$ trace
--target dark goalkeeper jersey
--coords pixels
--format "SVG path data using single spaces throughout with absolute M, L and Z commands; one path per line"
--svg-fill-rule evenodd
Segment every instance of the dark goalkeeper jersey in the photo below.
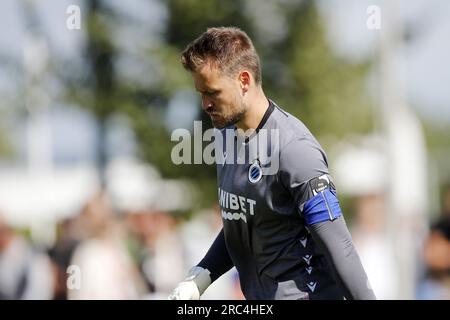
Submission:
M 333 279 L 330 266 L 309 233 L 308 226 L 324 221 L 337 219 L 341 214 L 335 188 L 329 173 L 326 155 L 321 146 L 301 121 L 281 109 L 270 100 L 270 104 L 256 132 L 246 139 L 240 137 L 233 126 L 219 130 L 222 142 L 216 150 L 223 150 L 217 165 L 218 194 L 222 218 L 225 241 L 229 255 L 239 274 L 242 291 L 247 299 L 343 299 L 343 294 Z

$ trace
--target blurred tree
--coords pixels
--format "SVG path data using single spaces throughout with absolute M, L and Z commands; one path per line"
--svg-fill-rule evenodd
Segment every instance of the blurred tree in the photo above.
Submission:
M 164 35 L 166 43 L 162 51 L 165 57 L 164 66 L 169 69 L 163 74 L 167 77 L 160 80 L 163 89 L 168 84 L 172 91 L 164 90 L 171 95 L 181 89 L 193 90 L 193 84 L 189 74 L 182 67 L 180 62 L 180 54 L 187 44 L 209 27 L 214 26 L 226 26 L 231 25 L 239 27 L 251 33 L 252 27 L 244 13 L 244 2 L 239 0 L 224 1 L 216 0 L 205 1 L 191 0 L 168 0 L 167 5 L 169 17 Z M 172 142 L 165 146 L 163 141 L 170 141 L 168 134 L 165 139 L 161 139 L 157 150 L 155 150 L 154 142 L 141 138 L 143 149 L 148 148 L 146 158 L 155 162 L 164 176 L 174 178 L 184 177 L 192 180 L 198 189 L 199 196 L 196 202 L 198 207 L 210 206 L 217 202 L 216 179 L 215 165 L 174 165 L 170 158 L 172 147 L 178 142 Z M 203 130 L 213 127 L 208 116 L 204 113 L 200 113 L 198 120 L 202 121 Z M 146 137 L 142 133 L 139 137 Z M 162 132 L 160 138 L 164 138 Z M 185 79 L 181 81 L 175 79 Z M 209 144 L 205 142 L 203 146 Z
M 85 41 L 83 45 L 81 57 L 82 65 L 61 60 L 54 66 L 52 71 L 57 75 L 64 85 L 64 90 L 61 98 L 67 103 L 76 105 L 89 111 L 93 114 L 97 124 L 97 165 L 103 188 L 105 181 L 105 168 L 107 163 L 106 144 L 106 124 L 110 116 L 119 110 L 119 106 L 117 102 L 118 79 L 114 61 L 117 51 L 112 37 L 111 24 L 118 19 L 112 10 L 101 0 L 85 1 L 85 10 L 84 17 L 85 25 L 82 29 L 85 33 Z
M 105 147 L 106 143 L 106 122 L 109 116 L 115 112 L 117 108 L 116 98 L 117 86 L 117 76 L 115 70 L 114 59 L 116 54 L 116 50 L 112 39 L 110 23 L 113 14 L 103 2 L 98 0 L 86 1 L 86 7 L 87 11 L 86 18 L 86 42 L 84 50 L 84 56 L 88 70 L 87 77 L 76 87 L 80 86 L 86 90 L 85 100 L 82 104 L 91 110 L 97 119 L 98 127 L 98 143 L 97 148 L 98 152 L 97 159 L 102 184 L 104 184 L 104 172 L 107 161 Z M 79 98 L 79 95 L 73 95 Z
M 353 65 L 336 57 L 327 43 L 323 23 L 320 18 L 314 1 L 275 1 L 275 9 L 281 11 L 285 18 L 286 35 L 270 46 L 256 34 L 255 26 L 248 15 L 247 1 L 224 1 L 169 0 L 168 5 L 170 16 L 165 34 L 168 47 L 179 54 L 190 41 L 211 26 L 238 26 L 249 34 L 261 56 L 263 68 L 263 86 L 268 95 L 289 112 L 300 118 L 322 141 L 329 136 L 335 138 L 326 140 L 330 143 L 342 138 L 347 134 L 368 132 L 371 128 L 371 111 L 365 88 L 365 80 L 368 69 L 368 64 Z M 164 168 L 163 173 L 169 176 L 181 176 L 195 178 L 197 185 L 203 186 L 202 191 L 204 201 L 216 202 L 216 179 L 214 166 L 201 165 L 181 165 L 176 168 L 168 163 L 168 152 L 162 155 L 158 167 Z M 209 118 L 202 112 L 201 117 L 204 129 L 211 127 Z M 170 63 L 178 63 L 179 59 L 176 55 Z M 176 75 L 184 71 L 179 66 Z M 168 73 L 173 79 L 175 73 Z
M 311 1 L 303 1 L 294 6 L 284 7 L 288 30 L 287 35 L 277 47 L 282 49 L 269 50 L 263 60 L 278 60 L 280 65 L 284 66 L 281 74 L 266 73 L 267 92 L 289 112 L 301 119 L 321 142 L 326 145 L 344 137 L 348 134 L 368 133 L 372 128 L 372 111 L 366 88 L 366 76 L 369 69 L 369 64 L 351 64 L 336 56 L 327 41 L 325 31 L 325 23 L 318 14 L 315 2 Z M 326 139 L 333 136 L 335 139 Z
M 450 186 L 450 161 L 448 160 L 450 156 L 450 127 L 444 123 L 439 123 L 438 121 L 429 119 L 422 117 L 422 121 L 426 143 L 428 150 L 428 161 L 431 179 L 436 179 L 435 183 L 442 185 L 444 189 L 448 186 Z
M 7 140 L 7 135 L 4 133 L 6 132 L 3 127 L 0 127 L 0 157 L 3 158 L 11 156 L 12 152 L 12 147 L 8 139 Z M 1 113 L 0 116 L 1 118 Z
M 263 86 L 269 97 L 303 121 L 325 146 L 350 133 L 363 133 L 371 129 L 371 111 L 365 89 L 365 77 L 369 66 L 364 64 L 354 65 L 336 57 L 327 43 L 324 28 L 314 1 L 290 0 L 271 0 L 274 9 L 285 21 L 283 35 L 268 42 L 259 28 L 265 16 L 256 17 L 249 4 L 260 5 L 253 0 L 232 0 L 227 2 L 216 0 L 170 0 L 161 3 L 167 8 L 168 16 L 157 45 L 142 46 L 146 59 L 142 61 L 141 70 L 149 70 L 150 85 L 125 77 L 117 67 L 118 56 L 125 54 L 119 47 L 119 41 L 124 41 L 114 31 L 113 25 L 117 26 L 126 19 L 123 12 L 115 9 L 105 1 L 87 1 L 87 20 L 85 60 L 89 68 L 88 76 L 82 76 L 69 83 L 68 87 L 73 99 L 93 112 L 98 120 L 100 128 L 104 128 L 106 119 L 115 112 L 121 112 L 129 116 L 138 141 L 140 156 L 157 167 L 165 178 L 189 178 L 195 185 L 201 195 L 196 203 L 198 207 L 209 206 L 217 202 L 215 165 L 174 165 L 170 159 L 172 147 L 178 142 L 170 141 L 170 133 L 165 124 L 165 115 L 169 100 L 181 90 L 194 90 L 192 81 L 179 62 L 180 53 L 188 43 L 209 27 L 234 25 L 241 28 L 249 34 L 261 56 L 263 68 Z M 211 127 L 210 119 L 201 112 L 198 120 L 203 120 L 203 131 Z M 104 150 L 100 149 L 100 165 L 105 162 Z M 127 22 L 129 28 L 143 28 Z

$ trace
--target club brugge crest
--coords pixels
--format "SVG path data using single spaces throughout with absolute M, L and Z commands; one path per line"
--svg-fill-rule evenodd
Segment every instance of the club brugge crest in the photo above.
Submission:
M 256 183 L 260 181 L 262 177 L 262 169 L 258 160 L 256 159 L 251 165 L 249 168 L 248 173 L 248 178 L 251 183 Z

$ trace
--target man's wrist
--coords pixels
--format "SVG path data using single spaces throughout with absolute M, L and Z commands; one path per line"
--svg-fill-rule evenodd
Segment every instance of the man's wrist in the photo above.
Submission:
M 211 285 L 211 281 L 210 272 L 209 270 L 199 266 L 194 266 L 196 267 L 191 268 L 185 280 L 186 281 L 193 281 L 196 285 L 199 291 L 200 295 L 202 295 L 207 288 Z

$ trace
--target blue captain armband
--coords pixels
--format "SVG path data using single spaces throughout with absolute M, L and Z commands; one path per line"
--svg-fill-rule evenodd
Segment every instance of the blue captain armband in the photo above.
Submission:
M 317 223 L 329 220 L 334 220 L 343 214 L 342 213 L 336 194 L 335 190 L 328 188 L 322 191 L 321 191 L 311 198 L 304 204 L 302 213 L 307 225 L 311 225 Z

